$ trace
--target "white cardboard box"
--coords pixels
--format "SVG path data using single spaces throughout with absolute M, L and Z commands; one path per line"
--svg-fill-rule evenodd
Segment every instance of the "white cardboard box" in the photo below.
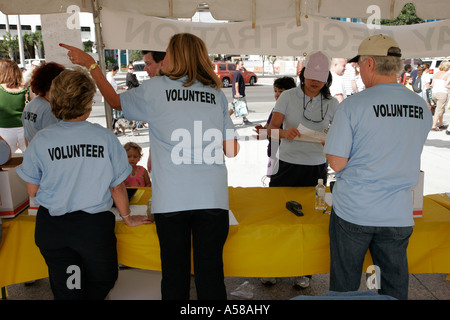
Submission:
M 412 189 L 413 205 L 413 217 L 416 218 L 422 217 L 423 211 L 423 203 L 424 181 L 424 171 L 420 171 L 418 182 L 416 184 Z
M 1 171 L 0 172 L 0 218 L 12 218 L 19 214 L 27 208 L 29 204 L 29 197 L 27 191 L 27 186 L 25 181 L 24 181 L 17 175 L 16 170 L 17 167 L 13 167 L 11 168 L 7 168 Z

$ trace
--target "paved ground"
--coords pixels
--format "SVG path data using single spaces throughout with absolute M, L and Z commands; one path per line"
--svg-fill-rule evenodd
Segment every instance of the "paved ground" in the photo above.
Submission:
M 232 118 L 241 137 L 241 152 L 235 159 L 227 159 L 227 166 L 229 174 L 229 185 L 246 187 L 259 186 L 264 186 L 264 179 L 267 160 L 266 151 L 267 141 L 257 141 L 252 137 L 254 125 L 265 122 L 274 103 L 255 103 L 249 105 L 249 118 L 253 123 L 249 125 L 243 125 L 240 119 Z M 319 296 L 328 291 L 328 274 L 314 275 L 309 288 L 298 290 L 292 287 L 293 278 L 279 278 L 276 285 L 268 287 L 261 284 L 258 278 L 227 278 L 226 282 L 229 300 L 287 300 L 300 295 Z M 425 173 L 424 194 L 429 194 L 450 192 L 450 172 L 449 168 L 450 150 L 450 136 L 443 132 L 430 132 L 422 156 L 422 169 Z M 446 274 L 414 274 L 410 276 L 409 300 L 450 300 L 450 281 L 446 280 Z M 31 285 L 19 284 L 8 287 L 9 299 L 36 300 L 48 300 L 53 298 L 49 286 L 48 279 L 41 279 Z M 158 299 L 159 280 L 160 274 L 154 272 L 136 271 L 134 277 L 138 279 L 135 299 Z M 145 165 L 148 157 L 148 129 L 139 129 L 139 135 L 132 136 L 128 131 L 126 137 L 119 133 L 118 137 L 122 144 L 129 141 L 138 142 L 144 149 L 144 156 L 140 163 Z M 89 121 L 105 124 L 104 114 L 101 107 L 96 107 Z M 128 270 L 122 270 L 119 279 L 133 278 L 132 271 Z M 112 299 L 126 299 L 119 287 Z M 272 86 L 273 78 L 261 79 L 260 83 Z M 246 298 L 241 294 L 236 293 L 238 287 L 244 284 Z M 444 123 L 450 123 L 450 112 L 446 111 Z M 360 290 L 366 290 L 365 281 L 363 276 Z M 196 298 L 194 286 L 192 286 L 192 299 Z M 154 290 L 149 293 L 149 282 Z

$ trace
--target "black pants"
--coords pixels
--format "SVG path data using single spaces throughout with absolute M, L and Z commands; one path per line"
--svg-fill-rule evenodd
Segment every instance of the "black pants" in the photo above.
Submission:
M 79 299 L 105 299 L 109 292 L 113 287 L 118 276 L 118 268 L 116 244 L 116 239 L 114 231 L 115 223 L 115 216 L 109 211 L 95 214 L 91 214 L 80 211 L 69 213 L 62 216 L 51 216 L 46 208 L 41 206 L 38 211 L 36 220 L 35 241 L 48 266 L 50 282 L 54 298 L 66 300 Z
M 227 299 L 223 269 L 223 248 L 228 234 L 229 226 L 228 210 L 216 209 L 205 209 L 159 214 L 155 214 L 155 221 L 160 244 L 162 268 L 162 274 L 161 291 L 163 300 L 188 300 L 190 291 L 191 261 L 191 234 L 192 236 L 195 281 L 198 300 L 223 300 Z
M 326 185 L 327 179 L 327 171 L 328 167 L 327 163 L 322 164 L 318 165 L 304 165 L 292 164 L 279 160 L 279 166 L 278 170 L 276 174 L 272 175 L 269 185 L 271 187 L 293 187 L 316 186 L 318 182 L 318 179 L 323 179 L 324 186 Z

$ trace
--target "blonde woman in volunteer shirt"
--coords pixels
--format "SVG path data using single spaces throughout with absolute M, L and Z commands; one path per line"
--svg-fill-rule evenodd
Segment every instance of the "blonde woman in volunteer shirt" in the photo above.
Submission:
M 149 123 L 153 178 L 152 191 L 152 211 L 154 215 L 161 249 L 162 273 L 162 299 L 189 300 L 191 261 L 191 233 L 193 243 L 195 278 L 198 299 L 226 299 L 224 280 L 222 254 L 229 227 L 228 206 L 227 170 L 224 161 L 224 156 L 235 157 L 239 146 L 233 124 L 228 113 L 228 101 L 220 89 L 221 83 L 214 73 L 205 45 L 201 39 L 191 34 L 175 34 L 170 40 L 162 67 L 162 76 L 152 78 L 146 81 L 139 87 L 117 95 L 108 83 L 92 58 L 81 50 L 67 45 L 61 45 L 69 50 L 68 55 L 72 62 L 88 67 L 104 97 L 113 108 L 123 110 L 125 118 L 144 121 Z
M 48 266 L 51 287 L 55 299 L 104 299 L 114 285 L 118 275 L 118 267 L 115 232 L 115 216 L 109 211 L 114 202 L 125 222 L 129 227 L 151 222 L 146 216 L 131 216 L 126 189 L 123 182 L 131 172 L 126 153 L 119 141 L 111 131 L 85 120 L 89 117 L 96 88 L 94 82 L 86 72 L 66 70 L 54 79 L 50 91 L 50 102 L 53 114 L 60 121 L 39 131 L 25 152 L 23 163 L 17 170 L 18 175 L 26 182 L 29 195 L 34 198 L 39 205 L 36 221 L 35 240 Z M 81 276 L 79 289 L 67 287 L 70 275 L 77 266 Z

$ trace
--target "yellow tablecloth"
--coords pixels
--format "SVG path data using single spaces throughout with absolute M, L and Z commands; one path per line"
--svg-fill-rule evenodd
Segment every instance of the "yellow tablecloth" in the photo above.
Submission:
M 314 188 L 233 188 L 229 187 L 230 209 L 240 224 L 230 226 L 229 234 L 224 250 L 224 270 L 226 276 L 255 277 L 278 277 L 325 273 L 329 273 L 329 240 L 328 231 L 329 215 L 314 209 Z M 410 273 L 450 273 L 450 201 L 446 195 L 433 195 L 424 197 L 423 217 L 415 219 L 414 231 L 408 249 L 409 269 Z M 0 246 L 0 287 L 46 277 L 48 276 L 47 267 L 34 242 L 35 217 L 23 213 L 15 219 L 3 219 L 3 237 Z M 126 226 L 121 220 L 116 225 L 116 232 L 119 263 L 133 267 L 160 271 L 159 244 L 154 224 L 131 228 Z M 304 217 L 298 217 L 285 209 L 285 202 L 293 199 L 303 205 Z M 151 195 L 151 188 L 145 188 L 145 194 L 139 198 L 139 204 L 144 204 Z M 369 253 L 366 257 L 366 266 L 371 264 Z

